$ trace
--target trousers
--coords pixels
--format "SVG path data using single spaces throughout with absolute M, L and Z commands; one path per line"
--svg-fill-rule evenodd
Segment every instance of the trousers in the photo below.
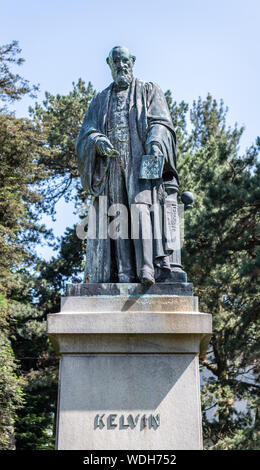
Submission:
M 153 238 L 151 217 L 149 204 L 135 202 L 135 196 L 132 192 L 132 187 L 129 183 L 130 169 L 128 165 L 124 166 L 120 160 L 116 157 L 111 159 L 110 166 L 108 195 L 109 204 L 114 206 L 110 212 L 114 220 L 111 240 L 113 259 L 113 265 L 117 272 L 118 282 L 135 282 L 147 274 L 154 276 L 153 255 Z

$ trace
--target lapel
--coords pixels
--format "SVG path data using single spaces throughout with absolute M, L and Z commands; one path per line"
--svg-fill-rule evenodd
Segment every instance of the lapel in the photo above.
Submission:
M 142 80 L 135 79 L 135 83 L 133 88 L 133 100 L 132 107 L 131 111 L 133 116 L 132 123 L 135 127 L 139 138 L 143 144 L 145 140 L 146 136 L 147 126 L 147 111 L 146 96 L 144 88 L 145 82 L 141 81 Z
M 136 85 L 137 79 L 135 78 L 133 78 L 131 85 L 130 91 L 129 102 L 129 112 L 131 112 L 132 107 L 136 106 L 135 105 L 135 97 Z
M 112 83 L 103 91 L 104 95 L 104 96 L 101 108 L 101 117 L 102 127 L 101 132 L 105 134 L 106 136 L 107 131 L 108 117 L 108 113 L 110 102 L 113 85 L 113 83 Z
M 129 100 L 129 128 L 131 139 L 132 149 L 133 147 L 134 133 L 136 125 L 136 112 L 135 99 L 136 79 L 133 79 L 131 86 Z

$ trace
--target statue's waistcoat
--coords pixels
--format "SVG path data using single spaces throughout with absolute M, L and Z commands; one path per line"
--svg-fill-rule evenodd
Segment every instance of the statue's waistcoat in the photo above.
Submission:
M 129 120 L 129 89 L 125 90 L 117 91 L 113 90 L 111 94 L 110 104 L 108 114 L 108 125 L 107 134 L 111 143 L 118 151 L 120 155 L 119 159 L 121 164 L 122 168 L 127 169 L 129 165 L 130 161 L 130 143 Z

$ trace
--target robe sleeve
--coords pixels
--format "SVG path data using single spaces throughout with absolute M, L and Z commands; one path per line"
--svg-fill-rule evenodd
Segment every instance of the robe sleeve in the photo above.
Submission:
M 89 194 L 93 196 L 98 196 L 103 193 L 107 180 L 107 176 L 109 164 L 109 158 L 97 154 L 96 149 L 96 144 L 97 140 L 101 140 L 108 141 L 107 137 L 101 132 L 100 111 L 100 103 L 99 94 L 92 99 L 82 125 L 76 144 L 76 150 L 78 161 L 78 166 L 81 178 L 83 189 Z
M 176 134 L 172 122 L 168 106 L 164 94 L 158 85 L 151 82 L 147 84 L 147 134 L 145 143 L 146 147 L 148 144 L 153 142 L 158 143 L 164 156 L 164 160 L 163 179 L 166 181 L 175 180 L 178 186 L 179 180 L 176 165 Z

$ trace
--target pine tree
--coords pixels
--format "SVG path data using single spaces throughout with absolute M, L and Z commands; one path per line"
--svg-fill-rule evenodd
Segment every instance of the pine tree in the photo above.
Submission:
M 18 365 L 13 352 L 8 336 L 5 331 L 6 322 L 2 315 L 0 315 L 0 329 L 1 327 L 0 336 L 0 449 L 9 449 L 11 450 L 15 448 L 14 433 L 14 425 L 17 414 L 17 410 L 23 405 L 23 395 L 22 388 L 24 384 L 23 380 L 17 375 Z M 6 301 L 2 293 L 0 296 L 0 312 L 3 312 L 6 308 Z
M 6 107 L 0 108 L 0 325 L 1 329 L 0 340 L 0 426 L 0 449 L 15 449 L 14 432 L 14 425 L 17 409 L 21 407 L 23 402 L 22 388 L 24 381 L 20 376 L 19 365 L 13 352 L 9 326 L 9 309 L 12 302 L 10 296 L 12 288 L 17 284 L 15 273 L 16 269 L 25 260 L 26 254 L 22 241 L 26 238 L 25 231 L 33 225 L 29 215 L 29 206 L 31 202 L 37 200 L 38 195 L 30 186 L 35 180 L 34 174 L 36 170 L 36 165 L 32 157 L 30 145 L 35 151 L 35 142 L 38 138 L 33 124 L 30 120 L 15 119 L 14 115 L 10 114 Z M 11 64 L 20 65 L 24 60 L 18 56 L 20 52 L 17 41 L 14 41 L 10 44 L 0 47 L 0 98 L 2 102 L 19 100 L 24 94 L 31 93 L 32 89 L 28 82 L 12 72 L 10 68 Z
M 88 85 L 80 78 L 77 83 L 72 83 L 73 89 L 68 95 L 58 95 L 54 96 L 47 92 L 45 94 L 45 99 L 42 104 L 37 103 L 29 109 L 31 117 L 37 121 L 44 129 L 46 133 L 46 146 L 50 152 L 43 154 L 42 163 L 52 171 L 52 178 L 49 179 L 44 196 L 46 212 L 54 214 L 57 202 L 62 198 L 67 202 L 74 201 L 77 207 L 79 200 L 84 200 L 85 196 L 82 190 L 78 172 L 77 163 L 75 152 L 75 144 L 84 117 L 91 100 L 95 93 L 92 85 L 89 81 Z
M 166 92 L 166 96 L 178 137 L 178 162 L 181 184 L 180 192 L 189 189 L 196 195 L 195 209 L 185 214 L 185 246 L 183 252 L 183 264 L 195 286 L 195 292 L 199 297 L 201 310 L 213 314 L 214 330 L 208 355 L 202 364 L 203 387 L 202 392 L 205 448 L 227 449 L 256 448 L 258 419 L 257 402 L 259 368 L 256 364 L 258 343 L 256 318 L 259 299 L 257 276 L 259 272 L 259 258 L 257 234 L 259 199 L 259 164 L 257 160 L 259 148 L 259 140 L 246 151 L 245 155 L 239 155 L 239 144 L 243 129 L 226 127 L 226 110 L 222 102 L 218 103 L 209 94 L 205 101 L 199 100 L 193 104 L 191 111 L 191 132 L 187 131 L 187 104 L 174 102 L 170 92 Z M 78 176 L 72 158 L 73 146 L 81 120 L 75 120 L 72 134 L 69 119 L 63 120 L 61 111 L 68 100 L 64 97 L 51 97 L 47 99 L 42 109 L 39 104 L 36 108 L 37 117 L 49 128 L 49 148 L 58 153 L 62 149 L 57 163 L 52 162 L 57 172 L 56 177 L 67 174 L 63 167 L 64 161 L 74 178 Z M 88 104 L 89 100 L 84 84 L 80 81 L 81 91 L 74 86 L 73 109 L 73 115 L 83 118 L 82 103 Z M 74 196 L 75 201 L 80 200 L 83 194 L 76 184 Z M 70 186 L 64 184 L 62 194 L 69 198 L 71 194 Z M 71 246 L 64 255 L 64 260 L 76 248 Z M 79 267 L 79 259 L 74 258 L 76 272 Z M 59 131 L 55 134 L 56 125 Z
M 257 331 L 257 313 L 259 305 L 259 293 L 257 282 L 259 271 L 258 211 L 259 207 L 259 164 L 257 159 L 260 145 L 259 139 L 242 156 L 238 150 L 243 129 L 226 127 L 226 110 L 222 102 L 218 103 L 209 95 L 206 99 L 194 102 L 190 116 L 191 130 L 187 131 L 187 104 L 174 102 L 169 90 L 166 95 L 178 138 L 178 166 L 181 183 L 180 191 L 191 190 L 196 196 L 193 210 L 185 213 L 185 244 L 183 252 L 183 265 L 195 287 L 195 294 L 199 296 L 201 310 L 213 314 L 214 330 L 208 354 L 201 365 L 203 381 L 202 393 L 204 437 L 205 447 L 213 449 L 258 449 L 257 434 L 259 415 L 257 410 L 259 369 L 257 365 L 258 338 Z M 24 406 L 17 411 L 16 432 L 17 449 L 36 449 L 53 448 L 54 444 L 57 385 L 57 362 L 53 349 L 46 336 L 46 314 L 59 311 L 59 297 L 63 294 L 66 282 L 78 282 L 85 249 L 72 228 L 67 230 L 58 248 L 58 255 L 49 261 L 37 260 L 27 248 L 43 234 L 47 234 L 46 229 L 37 226 L 37 209 L 55 214 L 55 204 L 61 197 L 79 204 L 85 197 L 79 181 L 75 156 L 75 141 L 86 110 L 94 93 L 92 85 L 79 80 L 67 96 L 53 96 L 47 93 L 45 101 L 31 109 L 31 125 L 42 133 L 35 145 L 37 168 L 43 172 L 39 179 L 35 193 L 15 198 L 15 190 L 9 191 L 14 208 L 19 201 L 20 217 L 12 221 L 3 219 L 2 225 L 7 232 L 2 238 L 2 244 L 15 240 L 16 249 L 12 251 L 12 242 L 6 248 L 11 251 L 4 261 L 4 293 L 8 303 L 4 319 L 7 323 L 8 340 L 21 364 L 21 370 L 26 381 L 23 390 Z M 21 384 L 17 382 L 21 400 L 14 407 L 21 406 L 22 395 Z M 25 179 L 23 188 L 36 188 Z M 5 162 L 7 179 L 12 171 Z M 3 204 L 3 213 L 8 215 L 8 208 Z M 9 194 L 6 186 L 3 193 Z M 10 412 L 14 421 L 15 412 Z
M 19 410 L 16 425 L 16 443 L 17 449 L 53 449 L 55 441 L 55 432 L 57 401 L 58 369 L 58 361 L 52 346 L 47 338 L 46 329 L 47 314 L 58 312 L 60 308 L 60 298 L 64 293 L 66 282 L 81 282 L 77 275 L 83 271 L 83 256 L 82 241 L 77 238 L 75 228 L 69 228 L 65 233 L 60 242 L 56 244 L 57 255 L 47 262 L 39 259 L 34 259 L 33 270 L 19 273 L 26 284 L 22 291 L 18 288 L 14 294 L 23 299 L 20 309 L 14 311 L 10 325 L 13 336 L 13 345 L 16 356 L 20 362 L 22 371 L 27 380 L 27 384 L 24 388 L 24 406 Z M 66 96 L 60 96 L 54 97 L 47 93 L 42 107 L 36 103 L 35 109 L 30 110 L 32 117 L 44 131 L 46 137 L 45 142 L 46 151 L 41 153 L 39 163 L 51 171 L 51 176 L 44 184 L 42 191 L 41 209 L 50 214 L 55 215 L 56 203 L 62 196 L 67 201 L 77 196 L 77 202 L 83 197 L 78 179 L 75 154 L 75 142 L 79 129 L 81 120 L 93 94 L 93 90 L 90 84 L 86 87 L 80 79 L 78 84 L 74 86 L 73 92 Z
M 38 86 L 34 85 L 33 86 L 26 80 L 17 73 L 14 73 L 11 69 L 12 65 L 20 66 L 24 63 L 24 59 L 20 56 L 21 50 L 18 41 L 12 41 L 11 43 L 4 45 L 0 47 L 0 101 L 5 102 L 11 102 L 22 99 L 23 95 L 28 95 L 35 98 Z
M 32 269 L 35 257 L 32 247 L 44 236 L 50 234 L 38 222 L 38 213 L 42 205 L 42 198 L 40 183 L 50 176 L 50 170 L 39 161 L 41 156 L 47 153 L 44 134 L 35 120 L 29 119 L 18 119 L 4 106 L 0 111 L 0 323 L 1 327 L 0 350 L 1 369 L 0 374 L 0 398 L 1 402 L 0 423 L 1 434 L 0 448 L 15 448 L 14 427 L 17 410 L 24 406 L 24 391 L 27 381 L 16 351 L 16 340 L 19 335 L 18 326 L 13 319 L 26 309 L 26 295 L 28 275 L 28 269 Z M 20 65 L 24 60 L 18 56 L 20 52 L 17 41 L 0 48 L 0 99 L 4 102 L 13 102 L 35 91 L 35 87 L 31 87 L 28 82 L 12 72 L 10 66 Z M 29 304 L 28 310 L 33 310 L 33 304 Z
M 194 102 L 191 111 L 192 130 L 187 142 L 188 150 L 179 159 L 179 168 L 182 187 L 193 191 L 196 196 L 195 208 L 185 215 L 185 247 L 183 255 L 183 264 L 195 286 L 195 292 L 199 296 L 201 310 L 213 314 L 213 335 L 207 357 L 203 362 L 204 385 L 202 390 L 203 404 L 204 439 L 206 448 L 215 449 L 259 449 L 259 397 L 259 367 L 256 362 L 259 351 L 259 340 L 257 314 L 259 310 L 259 291 L 257 281 L 260 260 L 259 245 L 259 213 L 260 193 L 259 139 L 243 155 L 239 155 L 239 144 L 243 129 L 226 127 L 226 111 L 222 102 L 218 104 L 209 94 L 206 99 Z

